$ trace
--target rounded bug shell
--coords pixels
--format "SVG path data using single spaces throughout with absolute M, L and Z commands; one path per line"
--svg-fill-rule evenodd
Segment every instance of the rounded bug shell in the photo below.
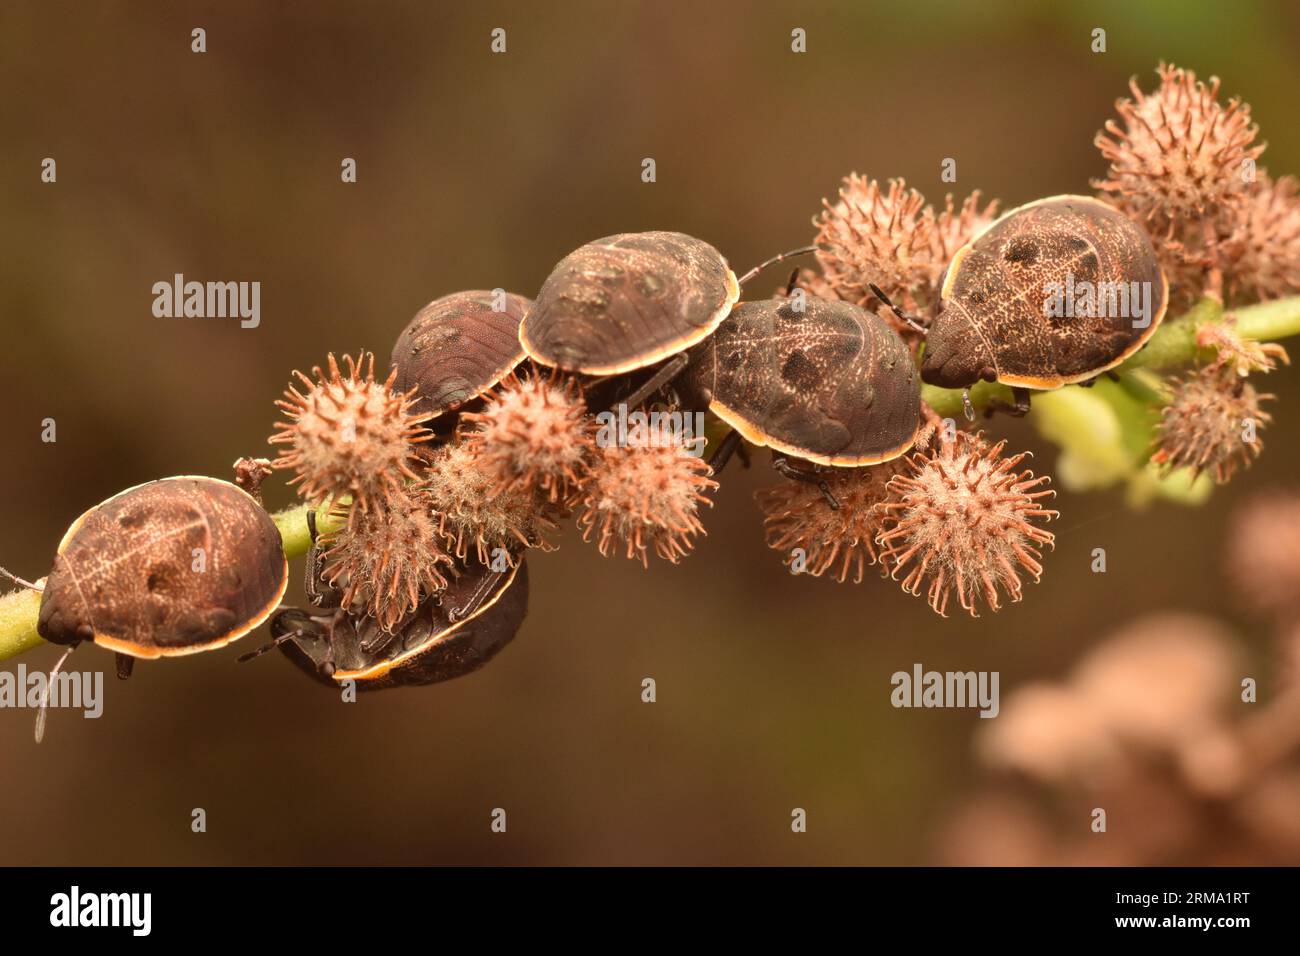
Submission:
M 297 636 L 279 645 L 282 653 L 315 680 L 335 687 L 351 679 L 359 689 L 372 690 L 437 683 L 465 675 L 482 667 L 515 637 L 528 610 L 528 576 L 523 560 L 507 572 L 492 572 L 478 563 L 462 567 L 461 573 L 440 595 L 426 599 L 390 636 L 381 634 L 374 620 L 340 613 L 332 626 L 323 626 L 306 612 L 288 608 L 272 618 L 273 637 L 297 631 Z M 333 675 L 326 676 L 321 669 L 329 654 L 332 634 L 335 658 Z
M 86 639 L 117 652 L 139 658 L 178 656 L 218 648 L 238 639 L 262 623 L 278 607 L 287 583 L 287 564 L 279 531 L 269 515 L 250 495 L 231 483 L 204 476 L 166 478 L 128 489 L 86 512 L 70 527 L 61 542 L 43 593 L 37 631 L 51 643 L 72 644 Z
M 531 306 L 531 300 L 515 294 L 484 291 L 463 291 L 444 296 L 424 306 L 410 321 L 398 338 L 391 355 L 391 364 L 397 371 L 394 387 L 404 393 L 415 387 L 419 400 L 413 407 L 416 411 L 440 415 L 471 400 L 495 386 L 526 357 L 519 335 L 519 324 Z M 504 306 L 499 312 L 492 306 Z
M 1119 364 L 1143 346 L 1161 322 L 1167 306 L 1168 286 L 1149 238 L 1139 226 L 1110 206 L 1088 196 L 1049 197 L 1008 212 L 955 254 L 948 267 L 940 293 L 940 309 L 928 332 L 922 366 L 923 381 L 949 388 L 966 387 L 981 379 L 1035 389 L 1048 389 L 1086 380 Z
M 802 311 L 796 310 L 794 298 L 740 303 L 692 359 L 687 385 L 708 402 L 710 410 L 741 433 L 747 441 L 824 465 L 861 466 L 891 460 L 911 447 L 920 425 L 920 383 L 911 354 L 901 338 L 881 318 L 849 302 L 806 297 Z
M 520 339 L 527 353 L 538 363 L 568 371 L 594 375 L 622 374 L 657 363 L 702 341 L 719 325 L 739 298 L 739 285 L 725 258 L 710 244 L 680 233 L 660 231 L 614 235 L 586 244 L 564 258 L 545 281 L 535 303 L 520 326 Z

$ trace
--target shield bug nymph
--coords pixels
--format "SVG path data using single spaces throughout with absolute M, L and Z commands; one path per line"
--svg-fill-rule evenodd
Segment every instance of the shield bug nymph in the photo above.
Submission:
M 361 691 L 430 684 L 453 679 L 479 669 L 515 637 L 526 614 L 528 595 L 527 573 L 522 558 L 515 566 L 499 573 L 474 562 L 462 567 L 460 574 L 440 594 L 427 598 L 392 631 L 383 631 L 374 619 L 337 606 L 331 613 L 285 607 L 272 618 L 271 629 L 274 640 L 249 658 L 275 646 L 299 668 L 318 681 L 336 687 L 352 680 Z M 336 603 L 337 594 L 319 601 L 324 608 Z
M 816 464 L 847 467 L 875 464 L 900 456 L 911 447 L 920 425 L 920 384 L 910 352 L 899 336 L 881 318 L 853 304 L 808 296 L 800 310 L 791 298 L 750 302 L 739 304 L 714 334 L 693 353 L 687 376 L 687 389 L 748 442 Z
M 496 386 L 527 357 L 519 337 L 520 322 L 533 303 L 525 297 L 502 292 L 466 291 L 443 296 L 426 305 L 414 316 L 397 339 L 391 355 L 391 366 L 396 369 L 395 388 L 402 394 L 414 388 L 418 397 L 414 410 L 437 417 L 459 409 Z
M 55 668 L 56 672 L 76 646 L 87 640 L 116 653 L 119 676 L 128 676 L 134 659 L 183 656 L 222 647 L 258 627 L 278 607 L 287 583 L 287 563 L 277 525 L 251 495 L 233 484 L 208 477 L 184 476 L 158 480 L 127 489 L 84 513 L 67 531 L 58 547 L 54 565 L 43 587 L 37 630 L 44 640 L 69 647 Z M 44 714 L 42 709 L 36 733 L 40 740 Z
M 686 365 L 684 351 L 708 337 L 729 313 L 741 293 L 738 281 L 721 252 L 703 241 L 678 232 L 654 231 L 618 234 L 590 242 L 566 256 L 548 276 L 518 331 L 522 346 L 534 362 L 566 372 L 600 377 L 626 375 L 665 362 L 627 401 L 629 408 L 673 379 Z
M 1067 384 L 1085 382 L 1123 362 L 1150 339 L 1166 312 L 1168 285 L 1148 237 L 1138 225 L 1108 204 L 1090 197 L 1065 195 L 1039 200 L 1008 212 L 954 254 L 941 284 L 939 311 L 928 331 L 921 372 L 924 382 L 948 388 L 965 388 L 980 380 L 1001 382 L 1021 391 L 1017 398 L 1027 405 L 1027 389 L 1053 389 Z

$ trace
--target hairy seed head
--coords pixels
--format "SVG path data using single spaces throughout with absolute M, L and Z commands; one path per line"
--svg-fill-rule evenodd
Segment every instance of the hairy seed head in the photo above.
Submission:
M 411 412 L 416 393 L 397 394 L 391 390 L 395 372 L 382 384 L 374 379 L 374 355 L 363 352 L 358 362 L 344 355 L 345 374 L 330 353 L 327 372 L 313 367 L 314 380 L 296 371 L 302 390 L 290 384 L 283 399 L 276 402 L 288 419 L 268 441 L 283 445 L 274 467 L 295 470 L 299 493 L 313 504 L 350 495 L 362 512 L 388 500 L 410 479 L 418 478 L 411 466 L 415 443 L 427 441 L 433 436 L 422 424 L 431 416 Z
M 342 590 L 344 607 L 359 605 L 386 630 L 390 630 L 425 599 L 443 590 L 448 584 L 444 571 L 455 567 L 452 557 L 443 548 L 429 496 L 418 489 L 403 488 L 367 511 L 350 507 L 346 525 L 326 538 L 323 576 L 327 583 Z
M 512 374 L 488 397 L 482 412 L 462 414 L 461 419 L 473 426 L 465 438 L 467 448 L 479 458 L 483 467 L 496 476 L 496 491 L 539 489 L 552 502 L 567 499 L 580 485 L 588 470 L 588 456 L 593 444 L 591 420 L 575 379 L 545 379 L 537 375 L 521 379 Z
M 1042 506 L 1042 500 L 1055 494 L 1044 487 L 1051 479 L 1016 470 L 1027 454 L 1002 459 L 1003 441 L 991 446 L 980 436 L 958 431 L 953 442 L 940 441 L 933 453 L 912 455 L 908 460 L 909 473 L 890 479 L 888 500 L 877 506 L 885 529 L 877 536 L 881 560 L 906 591 L 917 595 L 928 580 L 928 604 L 944 617 L 952 590 L 956 590 L 960 605 L 975 617 L 980 596 L 992 611 L 1000 608 L 1000 589 L 1017 602 L 1023 597 L 1019 569 L 1025 570 L 1037 581 L 1041 574 L 1041 546 L 1054 544 L 1054 535 L 1032 523 L 1035 518 L 1049 520 L 1058 514 Z
M 1157 432 L 1157 446 L 1151 461 L 1170 469 L 1190 468 L 1195 476 L 1207 471 L 1218 484 L 1227 483 L 1239 467 L 1248 466 L 1263 449 L 1258 433 L 1272 418 L 1260 408 L 1260 403 L 1275 396 L 1260 393 L 1233 368 L 1225 365 L 1210 365 L 1174 382 L 1173 398 L 1165 408 Z
M 1261 171 L 1257 181 L 1249 191 L 1245 202 L 1233 212 L 1234 222 L 1231 236 L 1227 243 L 1230 260 L 1225 267 L 1230 295 L 1242 301 L 1277 298 L 1300 290 L 1300 189 L 1295 178 L 1288 176 L 1275 180 Z
M 823 199 L 824 209 L 817 219 L 816 255 L 828 282 L 839 298 L 863 305 L 875 300 L 868 284 L 874 283 L 905 309 L 915 311 L 919 304 L 917 292 L 926 288 L 934 271 L 936 244 L 934 214 L 918 191 L 906 187 L 904 180 L 891 180 L 883 192 L 877 181 L 854 174 L 846 177 L 835 202 Z
M 542 496 L 537 489 L 525 490 L 520 487 L 498 489 L 497 471 L 491 468 L 462 441 L 438 448 L 429 461 L 424 484 L 438 514 L 439 532 L 458 557 L 465 561 L 472 543 L 479 562 L 490 566 L 495 553 L 505 554 L 507 564 L 514 565 L 516 554 L 523 548 L 554 549 L 546 537 L 558 528 L 553 518 L 558 517 L 560 509 Z
M 1240 203 L 1244 197 L 1242 171 L 1247 160 L 1255 161 L 1265 146 L 1253 144 L 1259 128 L 1251 122 L 1249 106 L 1234 98 L 1225 106 L 1218 102 L 1219 80 L 1213 76 L 1208 84 L 1197 80 L 1193 72 L 1162 63 L 1158 68 L 1161 84 L 1153 94 L 1144 94 L 1133 79 L 1130 84 L 1134 99 L 1121 99 L 1116 105 L 1123 125 L 1107 120 L 1105 131 L 1096 135 L 1096 144 L 1110 164 L 1109 178 L 1094 185 L 1120 199 L 1122 205 L 1146 217 L 1176 221 L 1205 215 L 1223 207 Z
M 699 503 L 710 503 L 703 493 L 717 488 L 717 483 L 710 479 L 711 469 L 701 458 L 691 455 L 677 437 L 662 429 L 642 443 L 611 445 L 597 449 L 590 479 L 573 501 L 585 542 L 594 538 L 603 556 L 622 549 L 628 559 L 639 559 L 646 567 L 650 550 L 674 564 L 691 550 L 693 535 L 705 533 L 698 516 Z
M 817 482 L 787 480 L 774 487 L 757 491 L 756 499 L 764 515 L 765 537 L 768 547 L 783 553 L 785 565 L 795 569 L 796 549 L 802 552 L 802 572 L 817 576 L 827 573 L 843 584 L 851 576 L 856 584 L 862 581 L 866 566 L 878 563 L 876 536 L 883 530 L 882 515 L 873 507 L 885 499 L 889 480 L 902 471 L 901 458 L 880 465 L 856 468 L 837 468 L 822 475 L 840 508 L 833 510 Z

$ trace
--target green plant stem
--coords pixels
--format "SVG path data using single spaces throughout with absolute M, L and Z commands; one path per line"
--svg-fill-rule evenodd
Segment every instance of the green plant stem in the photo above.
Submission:
M 1200 348 L 1196 341 L 1197 330 L 1205 323 L 1219 320 L 1223 314 L 1222 305 L 1207 298 L 1198 303 L 1182 316 L 1163 322 L 1143 348 L 1117 368 L 1120 374 L 1140 369 L 1165 370 L 1187 366 L 1197 360 L 1213 358 L 1213 351 Z M 1244 338 L 1259 341 L 1270 341 L 1300 334 L 1300 295 L 1232 310 L 1237 320 L 1236 331 Z M 959 418 L 964 414 L 961 389 L 946 389 L 923 384 L 922 397 L 940 416 Z M 978 409 L 986 408 L 991 400 L 998 399 L 1010 403 L 1010 389 L 1003 385 L 981 382 L 970 388 L 971 404 Z
M 38 593 L 25 588 L 0 597 L 0 660 L 5 660 L 45 643 L 36 630 L 41 597 Z M 300 504 L 272 514 L 272 518 L 280 532 L 286 557 L 291 559 L 303 555 L 309 550 L 311 542 L 307 519 L 309 504 Z M 339 526 L 341 520 L 332 514 L 328 505 L 317 509 L 317 530 L 323 534 Z

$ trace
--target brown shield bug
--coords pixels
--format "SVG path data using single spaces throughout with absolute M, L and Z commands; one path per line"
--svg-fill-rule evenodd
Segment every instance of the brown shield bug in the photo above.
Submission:
M 321 612 L 286 607 L 271 619 L 272 642 L 242 659 L 248 660 L 275 647 L 312 678 L 334 687 L 353 680 L 359 690 L 372 690 L 437 683 L 463 676 L 483 666 L 514 638 L 527 612 L 528 590 L 527 572 L 521 558 L 515 567 L 497 573 L 476 562 L 462 566 L 460 574 L 441 593 L 427 599 L 390 632 L 383 631 L 375 620 L 337 606 L 338 592 L 333 589 L 311 595 Z
M 527 298 L 514 294 L 483 291 L 462 291 L 438 298 L 421 309 L 402 331 L 392 351 L 391 364 L 397 371 L 394 387 L 402 394 L 415 387 L 420 400 L 413 408 L 439 416 L 466 404 L 498 384 L 527 357 L 519 338 L 519 325 L 532 303 Z
M 535 362 L 567 372 L 596 376 L 626 375 L 670 359 L 626 402 L 631 406 L 675 377 L 686 365 L 685 350 L 705 339 L 728 314 L 741 293 L 738 280 L 719 251 L 707 243 L 681 233 L 659 231 L 613 235 L 584 245 L 560 261 L 545 282 L 518 332 L 524 349 Z
M 54 565 L 43 586 L 28 585 L 43 591 L 36 630 L 48 642 L 69 646 L 55 668 L 56 672 L 77 645 L 88 640 L 116 653 L 118 676 L 129 676 L 133 659 L 182 656 L 223 647 L 259 626 L 278 606 L 287 585 L 287 564 L 277 526 L 257 501 L 236 485 L 209 477 L 183 476 L 158 480 L 127 489 L 84 513 L 67 531 L 58 547 Z M 44 709 L 37 723 L 37 740 L 43 731 Z
M 1039 200 L 1011 210 L 955 253 L 942 280 L 938 313 L 929 327 L 921 371 L 924 382 L 948 388 L 965 388 L 980 380 L 1001 382 L 1016 389 L 1018 410 L 1028 407 L 1028 389 L 1049 389 L 1089 380 L 1123 362 L 1149 340 L 1165 314 L 1169 288 L 1149 239 L 1138 225 L 1104 202 L 1090 197 L 1063 195 Z
M 920 425 L 920 383 L 910 352 L 900 337 L 879 317 L 851 303 L 808 296 L 801 311 L 792 298 L 749 302 L 739 304 L 713 335 L 693 352 L 686 376 L 687 389 L 748 442 L 818 464 L 845 467 L 875 464 L 897 457 L 911 447 Z

